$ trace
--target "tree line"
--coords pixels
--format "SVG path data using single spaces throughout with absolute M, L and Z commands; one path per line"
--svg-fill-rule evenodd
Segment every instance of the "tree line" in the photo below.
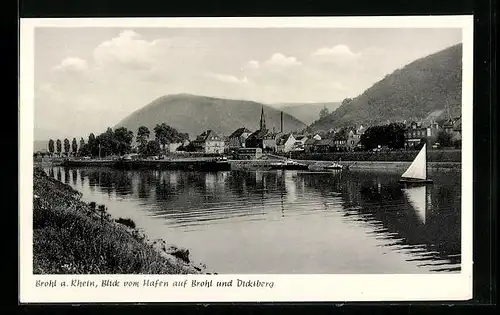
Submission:
M 135 137 L 137 147 L 133 149 L 134 132 L 124 127 L 120 127 L 114 130 L 108 126 L 106 131 L 96 136 L 91 132 L 86 141 L 81 137 L 78 144 L 77 138 L 73 138 L 71 142 L 67 138 L 62 141 L 59 139 L 49 139 L 48 146 L 48 150 L 50 155 L 56 154 L 60 156 L 77 156 L 104 157 L 113 155 L 117 155 L 121 156 L 126 154 L 137 153 L 144 155 L 157 155 L 166 151 L 166 146 L 171 143 L 182 143 L 190 138 L 187 133 L 182 133 L 167 124 L 163 123 L 155 126 L 153 130 L 154 139 L 150 140 L 151 131 L 145 126 L 140 126 Z

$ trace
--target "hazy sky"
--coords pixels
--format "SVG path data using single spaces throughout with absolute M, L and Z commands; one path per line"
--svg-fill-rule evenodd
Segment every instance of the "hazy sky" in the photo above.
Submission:
M 37 28 L 35 32 L 35 138 L 63 136 L 84 136 L 91 132 L 100 133 L 107 126 L 112 126 L 129 114 L 162 95 L 177 93 L 187 93 L 227 98 L 252 100 L 267 103 L 340 101 L 347 97 L 354 97 L 388 74 L 414 60 L 461 42 L 462 34 L 460 29 L 360 29 L 338 28 L 323 29 L 249 28 L 202 29 L 182 28 L 141 28 L 129 29 L 107 28 Z

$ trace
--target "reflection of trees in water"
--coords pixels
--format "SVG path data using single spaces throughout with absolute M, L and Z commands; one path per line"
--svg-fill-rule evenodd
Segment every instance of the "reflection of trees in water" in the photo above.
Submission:
M 72 181 L 74 186 L 78 185 L 77 184 L 77 171 L 76 169 L 72 169 Z
M 57 170 L 57 180 L 62 181 L 62 175 L 60 166 Z
M 65 184 L 69 184 L 70 182 L 70 173 L 69 169 L 65 168 L 64 171 L 64 182 Z
M 110 169 L 100 168 L 94 169 L 88 169 L 87 174 L 88 178 L 90 187 L 98 187 L 100 191 L 105 193 L 109 196 L 114 193 L 124 196 L 128 195 L 132 193 L 132 173 L 128 171 L 118 171 Z

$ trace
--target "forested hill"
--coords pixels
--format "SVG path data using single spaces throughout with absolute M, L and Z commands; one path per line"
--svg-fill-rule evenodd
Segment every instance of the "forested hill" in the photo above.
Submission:
M 376 83 L 362 94 L 350 101 L 345 102 L 331 114 L 313 123 L 311 129 L 317 131 L 344 126 L 361 124 L 370 125 L 382 124 L 388 121 L 398 121 L 414 119 L 424 119 L 432 115 L 438 120 L 443 118 L 447 113 L 446 106 L 449 106 L 451 116 L 460 116 L 461 111 L 462 77 L 462 44 L 456 45 L 415 61 L 402 68 L 395 71 Z
M 255 102 L 247 101 L 216 98 L 186 94 L 177 94 L 160 97 L 122 120 L 115 127 L 125 127 L 135 133 L 140 126 L 145 126 L 152 130 L 156 124 L 165 123 L 183 133 L 188 133 L 191 139 L 208 129 L 228 136 L 238 128 L 245 127 L 253 131 L 258 129 L 262 107 L 264 108 L 267 129 L 280 129 L 280 111 L 272 107 Z M 304 129 L 306 125 L 291 115 L 283 113 L 284 131 L 287 132 Z
M 320 102 L 318 103 L 288 103 L 272 104 L 271 106 L 283 111 L 298 119 L 308 125 L 312 123 L 320 118 L 320 111 L 327 107 L 328 112 L 332 112 L 340 106 L 340 102 Z

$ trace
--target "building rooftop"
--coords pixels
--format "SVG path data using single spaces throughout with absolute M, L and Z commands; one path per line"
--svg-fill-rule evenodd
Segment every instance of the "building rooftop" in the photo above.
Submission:
M 236 138 L 241 137 L 243 133 L 251 133 L 251 131 L 244 127 L 242 127 L 233 132 L 229 137 L 230 138 Z

